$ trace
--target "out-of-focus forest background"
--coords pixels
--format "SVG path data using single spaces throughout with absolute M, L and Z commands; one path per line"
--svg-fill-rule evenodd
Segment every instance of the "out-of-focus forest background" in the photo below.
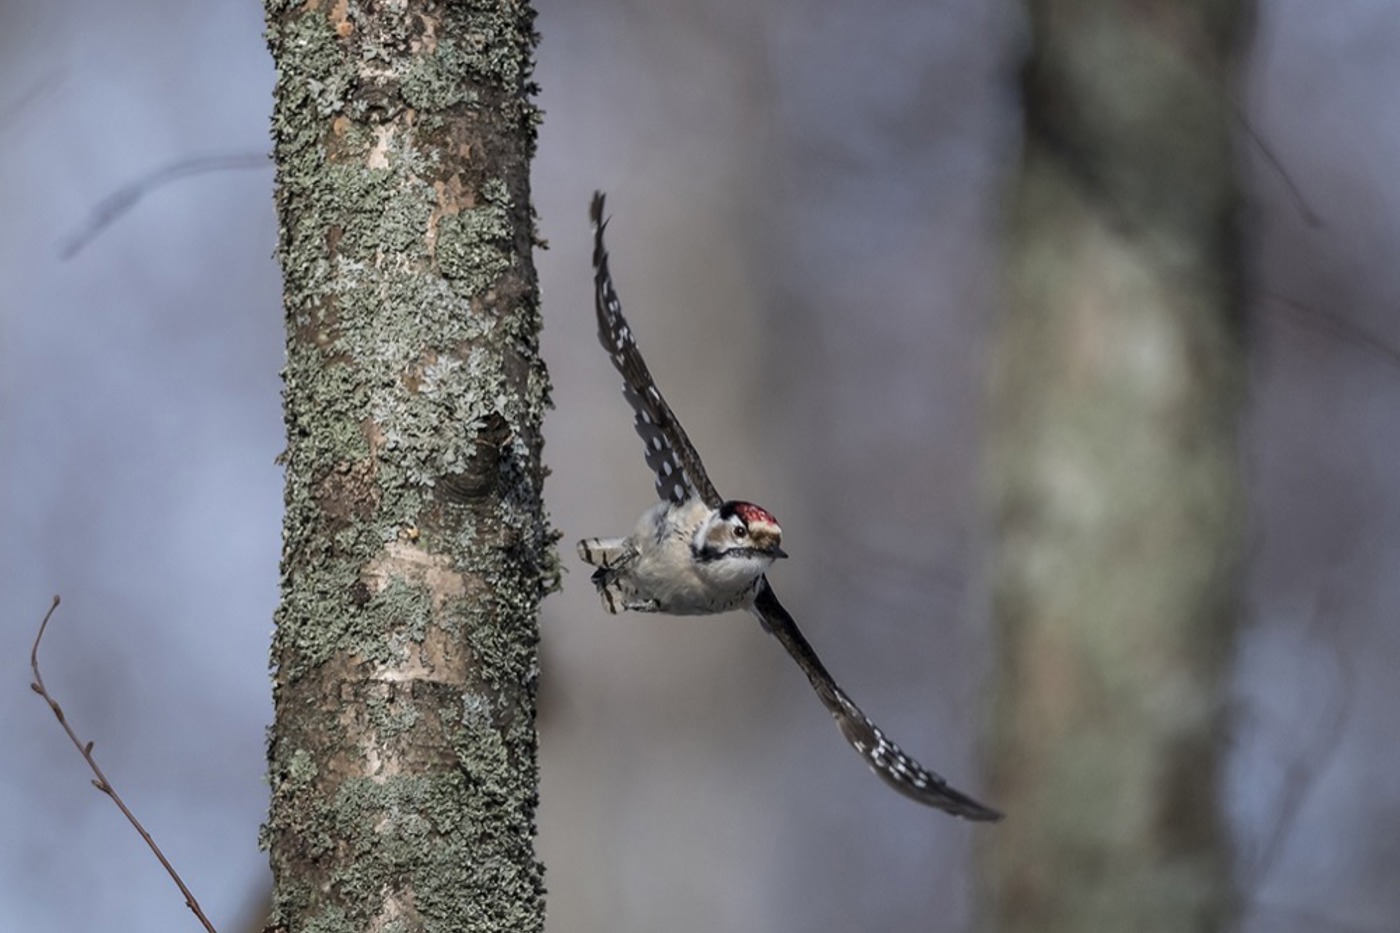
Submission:
M 548 250 L 537 255 L 557 410 L 547 425 L 548 504 L 564 539 L 626 531 L 652 495 L 617 379 L 593 338 L 585 206 L 595 186 L 610 191 L 612 249 L 621 297 L 653 368 L 723 492 L 759 501 L 781 518 L 791 554 L 774 581 L 839 680 L 911 752 L 976 794 L 989 662 L 983 460 L 988 346 L 998 317 L 1001 199 L 1017 162 L 1020 17 L 1014 3 L 543 1 L 538 76 L 546 112 L 533 186 Z M 266 663 L 279 553 L 282 329 L 270 166 L 199 174 L 153 191 L 68 259 L 61 254 L 107 196 L 172 160 L 266 151 L 272 77 L 259 3 L 58 0 L 0 7 L 0 741 L 0 930 L 193 929 L 191 916 L 27 688 L 29 641 L 53 591 L 65 599 L 45 646 L 48 684 L 225 933 L 253 916 L 268 879 L 256 832 L 265 812 L 263 731 L 271 716 Z M 1250 380 L 1242 461 L 1252 512 L 1227 793 L 1248 931 L 1400 930 L 1400 625 L 1400 263 L 1400 18 L 1381 0 L 1263 0 L 1238 106 L 1286 169 L 1285 179 L 1240 128 L 1240 163 L 1247 192 Z M 977 829 L 916 807 L 879 786 L 850 752 L 783 653 L 744 616 L 691 620 L 606 615 L 566 549 L 572 572 L 543 609 L 541 840 L 552 930 L 969 930 L 971 848 Z

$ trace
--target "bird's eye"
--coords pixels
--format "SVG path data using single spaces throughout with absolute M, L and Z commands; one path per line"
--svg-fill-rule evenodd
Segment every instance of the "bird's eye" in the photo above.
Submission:
M 736 538 L 744 538 L 747 534 L 747 527 L 740 525 L 736 526 L 733 533 Z

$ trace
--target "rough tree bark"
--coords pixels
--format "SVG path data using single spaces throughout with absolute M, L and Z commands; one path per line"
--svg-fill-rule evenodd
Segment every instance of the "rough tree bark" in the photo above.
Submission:
M 275 715 L 269 746 L 272 803 L 265 834 L 275 878 L 273 929 L 538 931 L 543 925 L 542 870 L 533 853 L 537 779 L 535 715 L 537 604 L 558 575 L 552 536 L 543 513 L 540 422 L 548 401 L 547 375 L 538 353 L 539 316 L 528 174 L 538 114 L 530 103 L 534 13 L 525 2 L 266 0 L 268 34 L 277 69 L 274 127 L 287 329 L 285 413 L 288 434 L 282 592 L 273 647 Z
M 1231 147 L 1230 78 L 1249 14 L 1245 0 L 1031 0 L 1032 48 L 1024 76 L 1027 136 L 1011 219 L 1009 314 L 1000 333 L 993 397 L 992 470 L 998 520 L 994 599 L 1000 651 L 991 799 L 1007 811 L 1007 820 L 985 839 L 988 927 L 1002 931 L 1217 930 L 1229 925 L 1231 859 L 1219 804 L 1219 773 L 1236 605 L 1241 496 L 1236 461 L 1237 410 L 1243 378 L 1237 189 Z

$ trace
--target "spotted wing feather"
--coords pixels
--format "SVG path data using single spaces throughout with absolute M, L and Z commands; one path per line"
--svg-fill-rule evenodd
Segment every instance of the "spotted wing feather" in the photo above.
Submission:
M 605 195 L 596 191 L 590 209 L 594 233 L 595 304 L 600 342 L 624 380 L 624 396 L 634 411 L 636 431 L 643 441 L 646 462 L 655 474 L 656 489 L 661 499 L 680 504 L 696 496 L 712 508 L 718 508 L 722 500 L 707 476 L 697 452 L 659 391 L 637 346 L 631 329 L 622 312 L 609 269 L 604 233 L 607 222 L 603 215 Z
M 760 585 L 753 610 L 768 631 L 776 637 L 807 676 L 820 700 L 833 715 L 842 734 L 878 776 L 897 791 L 916 801 L 962 818 L 977 821 L 994 821 L 1002 818 L 1002 814 L 949 785 L 943 777 L 925 768 L 904 752 L 881 731 L 837 685 L 799 629 L 794 620 L 779 601 L 765 578 Z

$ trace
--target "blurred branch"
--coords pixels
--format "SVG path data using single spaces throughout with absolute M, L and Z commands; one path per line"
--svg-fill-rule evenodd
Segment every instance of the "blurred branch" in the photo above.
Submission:
M 126 805 L 105 776 L 92 754 L 93 742 L 82 742 L 69 724 L 59 704 L 47 691 L 42 678 L 38 662 L 38 651 L 49 621 L 61 602 L 56 594 L 42 621 L 31 650 L 31 667 L 34 679 L 30 688 L 46 701 L 71 741 L 78 750 L 96 777 L 92 782 L 96 789 L 108 796 L 140 835 L 181 891 L 188 906 L 209 933 L 218 933 L 203 912 L 194 896 L 151 836 Z
M 129 211 L 143 198 L 157 189 L 180 179 L 211 172 L 271 168 L 272 163 L 267 152 L 236 152 L 195 156 L 168 163 L 118 189 L 98 203 L 87 219 L 75 232 L 64 238 L 59 250 L 60 259 L 71 259 L 114 222 Z
M 32 83 L 14 99 L 0 106 L 0 132 L 7 128 L 27 111 L 54 93 L 65 75 L 61 69 L 53 69 Z
M 1325 225 L 1306 199 L 1300 188 L 1277 156 L 1234 101 L 1227 101 L 1234 116 L 1251 142 L 1278 176 L 1284 184 L 1290 196 L 1295 203 L 1306 225 L 1312 228 L 1321 228 Z
M 1302 807 L 1340 743 L 1345 723 L 1353 701 L 1353 681 L 1351 665 L 1335 640 L 1316 639 L 1332 649 L 1337 675 L 1337 687 L 1332 693 L 1331 708 L 1325 722 L 1318 729 L 1312 748 L 1306 749 L 1285 767 L 1276 818 L 1267 839 L 1247 872 L 1249 890 L 1260 890 L 1290 838 Z M 1332 615 L 1328 609 L 1333 601 L 1326 596 L 1308 626 L 1308 635 L 1315 638 L 1323 619 Z
M 1321 310 L 1268 291 L 1260 291 L 1260 297 L 1276 304 L 1287 312 L 1293 321 L 1330 336 L 1357 349 L 1368 350 L 1384 357 L 1394 365 L 1400 366 L 1400 349 L 1362 327 L 1338 314 Z

